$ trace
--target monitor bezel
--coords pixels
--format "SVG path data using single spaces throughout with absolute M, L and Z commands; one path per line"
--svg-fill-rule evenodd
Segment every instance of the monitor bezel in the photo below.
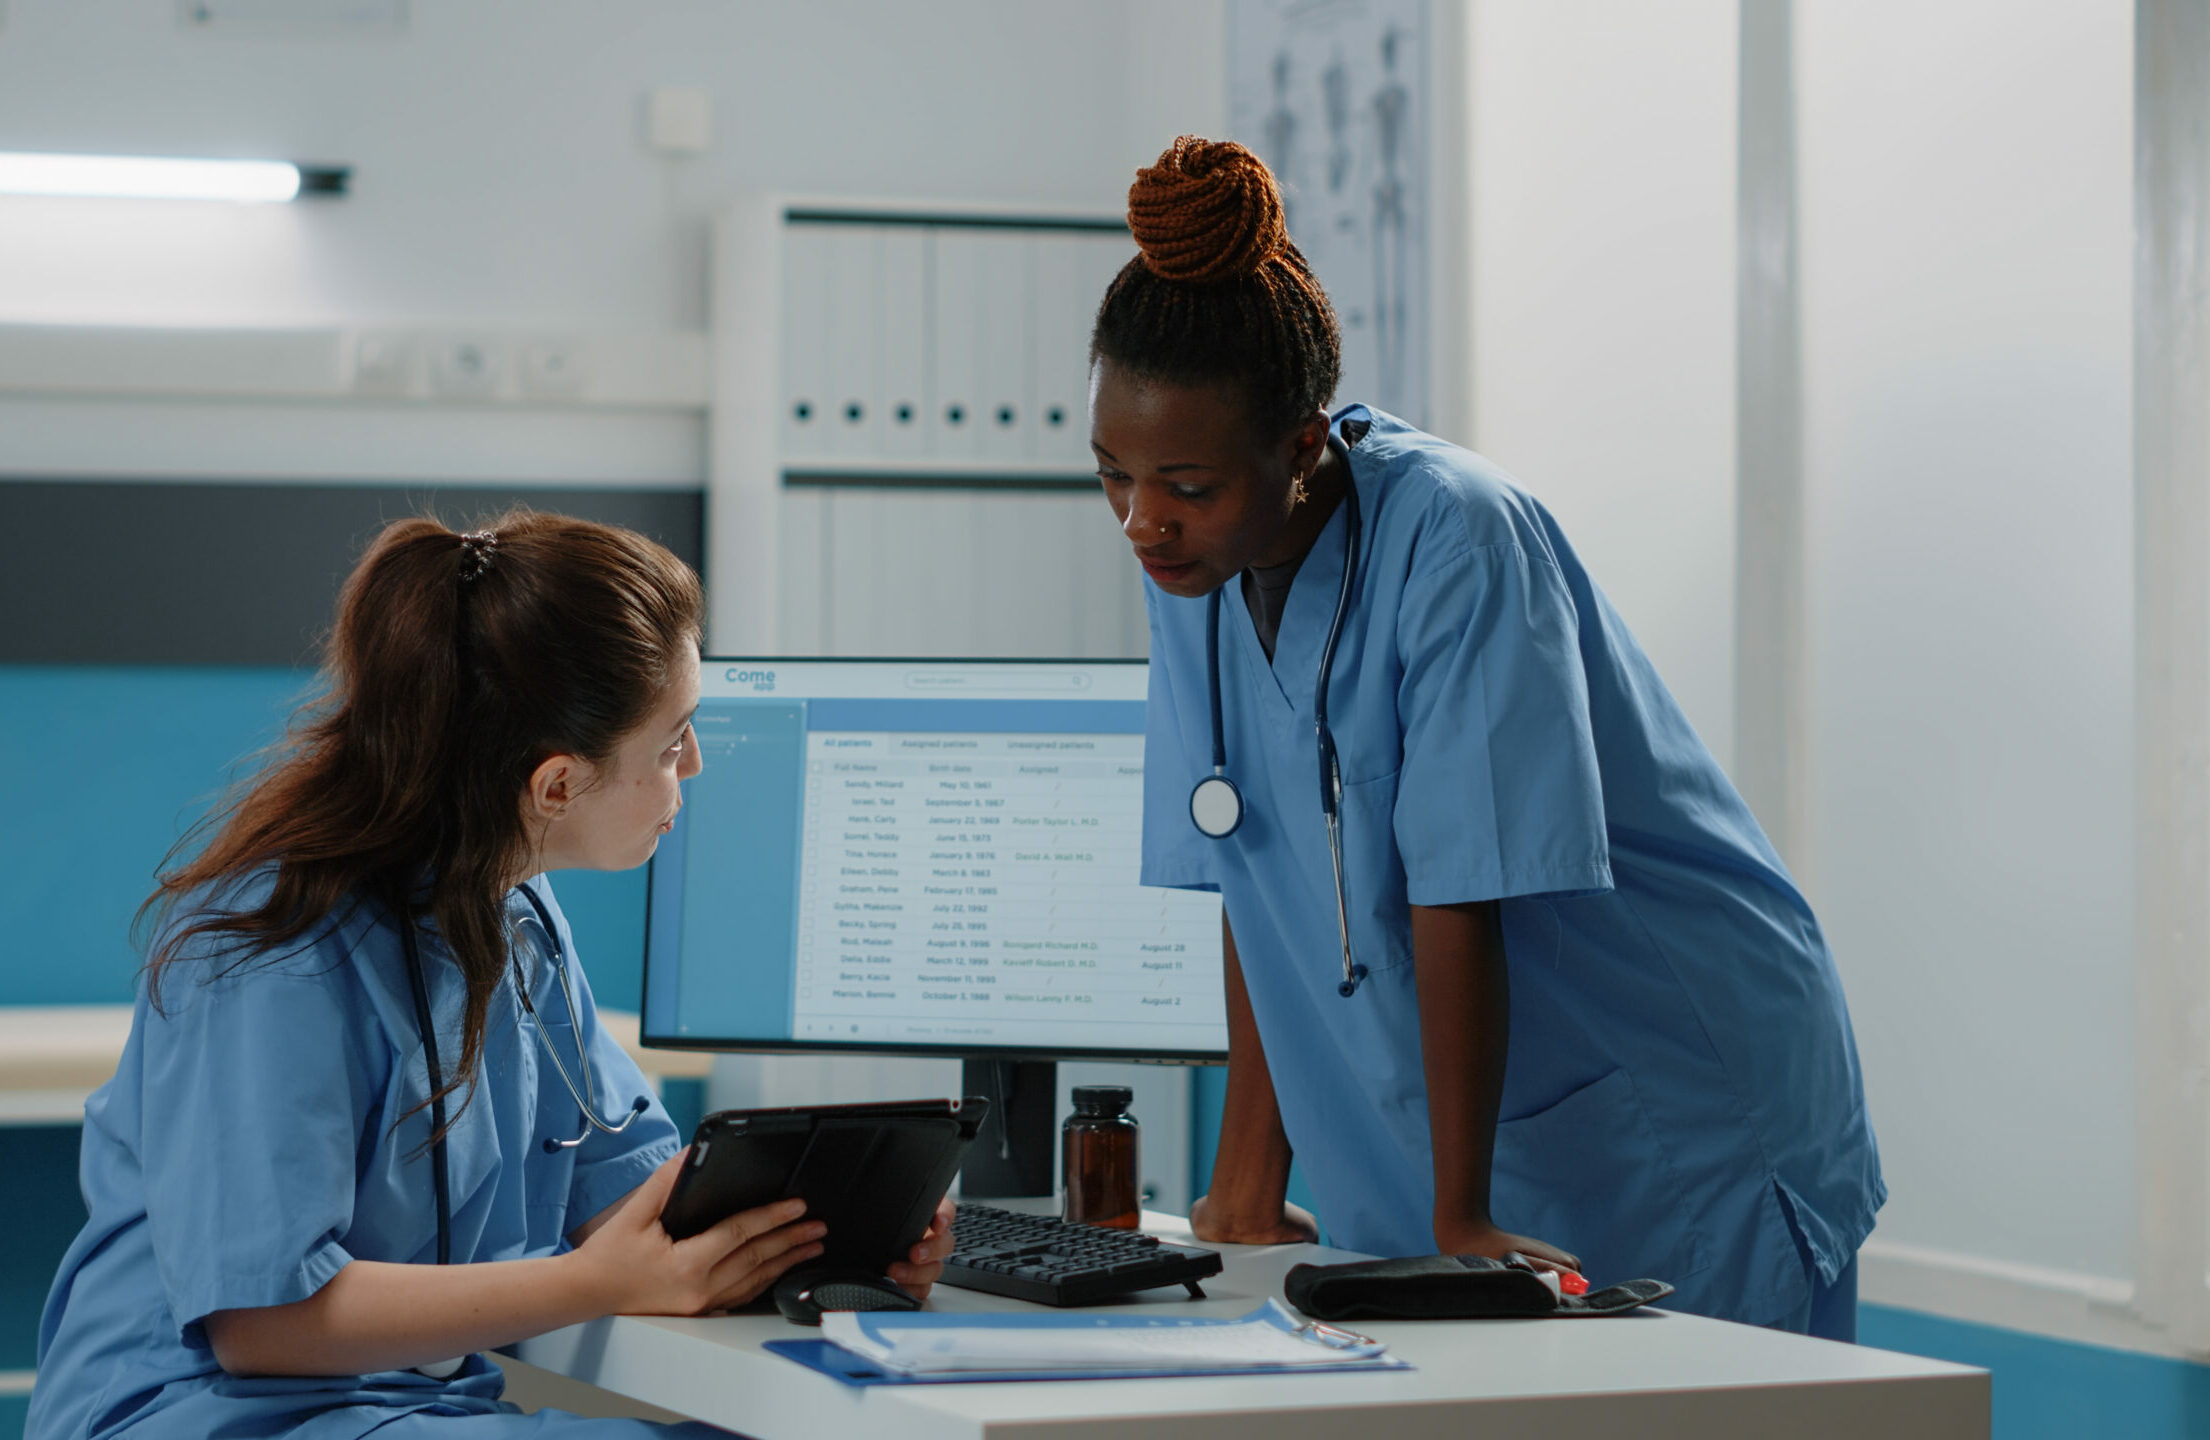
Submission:
M 1226 1064 L 1228 1050 L 1132 1050 L 1090 1047 L 1008 1046 L 948 1044 L 938 1045 L 789 1040 L 768 1040 L 664 1034 L 651 1032 L 649 1010 L 642 1002 L 649 995 L 653 951 L 651 885 L 659 858 L 647 861 L 646 915 L 639 998 L 640 1043 L 651 1048 L 727 1054 L 839 1054 L 893 1058 L 924 1058 L 1099 1062 L 1199 1066 Z M 700 655 L 701 666 L 726 665 L 862 664 L 1036 666 L 1065 665 L 1149 666 L 1148 658 L 1110 657 L 849 656 Z

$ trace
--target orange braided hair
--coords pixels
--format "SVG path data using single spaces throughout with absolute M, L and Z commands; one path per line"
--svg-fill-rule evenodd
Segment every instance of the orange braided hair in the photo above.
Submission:
M 1182 136 L 1151 167 L 1139 170 L 1128 196 L 1128 219 L 1148 269 L 1167 280 L 1210 283 L 1256 272 L 1290 246 L 1277 182 L 1261 159 L 1241 145 Z
M 1107 358 L 1146 377 L 1180 384 L 1234 382 L 1244 389 L 1255 420 L 1270 428 L 1292 426 L 1326 405 L 1340 377 L 1340 331 L 1327 296 L 1287 232 L 1280 190 L 1265 162 L 1240 144 L 1182 136 L 1137 177 L 1129 192 L 1128 220 L 1141 251 L 1108 287 L 1092 334 L 1091 359 Z

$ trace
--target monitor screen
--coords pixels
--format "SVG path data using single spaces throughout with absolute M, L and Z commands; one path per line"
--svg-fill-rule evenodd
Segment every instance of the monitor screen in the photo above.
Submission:
M 1146 664 L 1137 662 L 708 659 L 695 726 L 703 767 L 650 867 L 644 1027 L 647 1042 L 710 1048 L 1218 1061 L 1226 1049 L 1218 896 L 1139 885 Z

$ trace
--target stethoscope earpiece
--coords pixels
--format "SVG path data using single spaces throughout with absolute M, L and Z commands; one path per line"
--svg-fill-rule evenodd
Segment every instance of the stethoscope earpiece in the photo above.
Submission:
M 1350 976 L 1339 984 L 1338 993 L 1344 998 L 1349 998 L 1354 995 L 1359 984 L 1368 977 L 1368 968 L 1362 964 L 1354 964 Z
M 555 1155 L 566 1149 L 577 1148 L 588 1136 L 590 1132 L 586 1130 L 585 1134 L 573 1140 L 564 1141 L 550 1135 L 542 1141 L 541 1148 L 547 1155 Z M 643 1114 L 649 1107 L 648 1097 L 639 1096 L 634 1099 L 629 1115 L 618 1124 L 611 1126 L 600 1125 L 610 1133 L 619 1133 L 638 1115 Z

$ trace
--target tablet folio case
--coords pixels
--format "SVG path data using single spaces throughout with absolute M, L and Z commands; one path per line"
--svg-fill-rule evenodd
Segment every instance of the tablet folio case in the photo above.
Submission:
M 1319 1320 L 1357 1320 L 1588 1317 L 1622 1313 L 1672 1294 L 1674 1286 L 1654 1279 L 1634 1279 L 1580 1296 L 1557 1296 L 1531 1267 L 1479 1256 L 1440 1255 L 1359 1262 L 1327 1266 L 1297 1265 L 1286 1274 L 1285 1295 L 1301 1311 Z
M 662 1226 L 678 1240 L 698 1233 L 732 1214 L 796 1195 L 807 1200 L 807 1217 L 828 1225 L 820 1265 L 849 1266 L 880 1272 L 918 1242 L 957 1171 L 988 1104 L 972 1099 L 955 1106 L 947 1102 L 918 1102 L 910 1106 L 871 1105 L 804 1110 L 719 1112 L 701 1121 L 688 1163 L 661 1213 Z

